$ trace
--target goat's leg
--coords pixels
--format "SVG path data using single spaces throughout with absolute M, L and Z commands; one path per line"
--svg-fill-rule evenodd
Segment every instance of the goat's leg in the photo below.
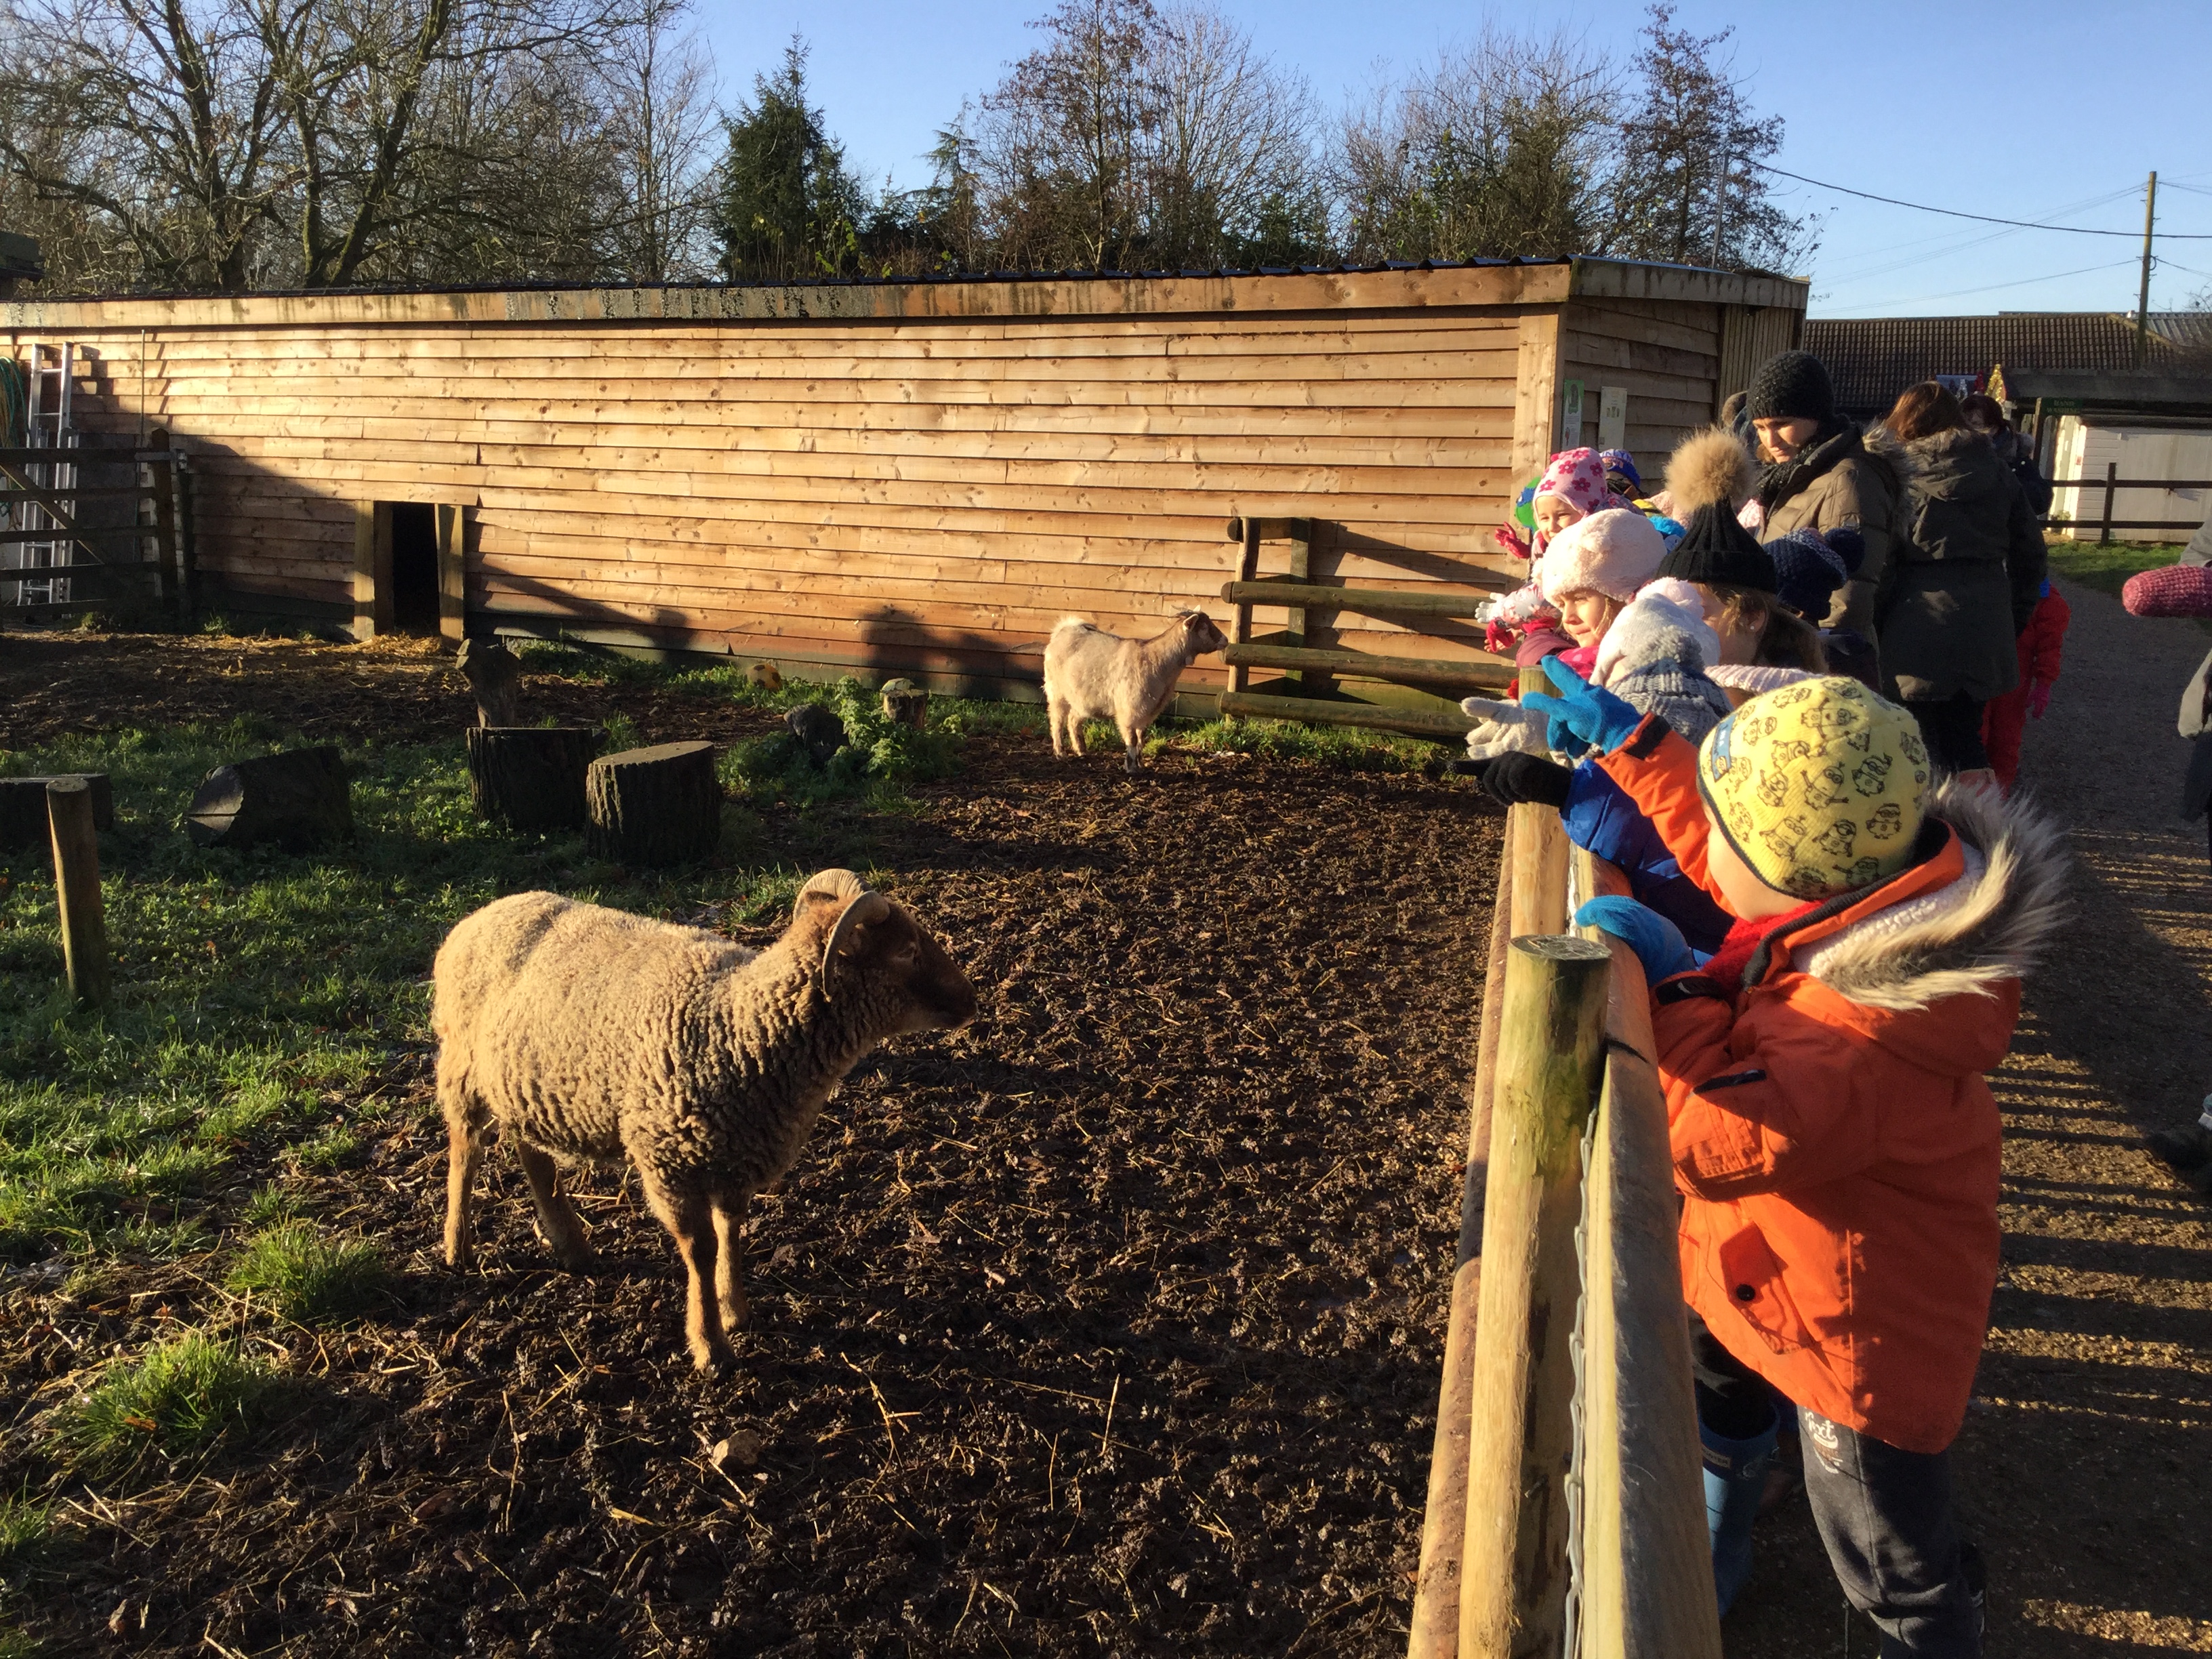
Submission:
M 1061 758 L 1063 752 L 1063 729 L 1068 720 L 1068 705 L 1065 700 L 1048 694 L 1047 701 L 1049 729 L 1055 758 Z
M 719 1248 L 716 1285 L 722 1328 L 728 1333 L 743 1328 L 750 1311 L 744 1276 L 742 1231 L 750 1195 L 740 1190 L 733 1197 L 717 1194 L 711 1202 Z
M 473 1182 L 483 1153 L 476 1134 L 483 1116 L 459 1079 L 441 1063 L 438 1091 L 448 1131 L 449 1159 L 445 1243 L 445 1255 L 450 1266 L 464 1268 L 475 1258 L 471 1208 Z
M 717 1317 L 709 1317 L 709 1288 L 718 1282 L 720 1250 L 713 1206 L 703 1192 L 672 1190 L 647 1169 L 640 1167 L 641 1182 L 648 1206 L 673 1237 L 688 1273 L 685 1324 L 687 1345 L 696 1368 L 703 1372 L 720 1373 L 733 1365 L 735 1358 Z
M 592 1254 L 581 1223 L 568 1197 L 559 1188 L 557 1164 L 548 1153 L 515 1136 L 514 1147 L 531 1188 L 541 1233 L 558 1261 L 569 1271 L 582 1272 L 592 1264 Z
M 1133 776 L 1139 772 L 1147 728 L 1125 718 L 1116 723 L 1125 747 L 1125 770 Z

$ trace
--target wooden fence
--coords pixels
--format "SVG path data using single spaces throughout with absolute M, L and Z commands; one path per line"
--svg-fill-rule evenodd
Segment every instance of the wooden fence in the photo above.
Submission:
M 2045 525 L 2053 527 L 2062 524 L 2079 526 L 2085 522 L 2080 512 L 2081 495 L 2086 492 L 2102 490 L 2102 507 L 2098 540 L 2108 544 L 2115 529 L 2143 529 L 2191 534 L 2203 524 L 2203 514 L 2192 520 L 2122 520 L 2114 517 L 2116 495 L 2123 489 L 2151 489 L 2171 490 L 2212 489 L 2212 480 L 2166 480 L 2121 479 L 2118 475 L 2118 462 L 2108 462 L 2102 480 L 2052 482 L 2054 507 L 2059 494 L 2072 491 L 2074 501 L 2070 517 L 2061 520 L 2045 514 Z
M 1579 899 L 1627 889 L 1614 867 L 1568 846 L 1556 809 L 1527 803 L 1510 810 L 1493 921 L 1470 1114 L 1462 1224 L 1409 1650 L 1410 1659 L 1500 1659 L 1536 1652 L 1595 1659 L 1719 1659 L 1721 1649 L 1676 1241 L 1678 1208 L 1645 981 L 1637 957 L 1618 940 L 1568 937 L 1568 919 Z
M 9 562 L 0 569 L 0 615 L 40 620 L 94 610 L 134 609 L 157 605 L 164 614 L 188 618 L 195 599 L 189 538 L 179 534 L 181 454 L 169 447 L 167 433 L 156 428 L 147 448 L 48 447 L 0 449 L 0 546 L 9 550 Z M 16 562 L 35 549 L 38 564 Z

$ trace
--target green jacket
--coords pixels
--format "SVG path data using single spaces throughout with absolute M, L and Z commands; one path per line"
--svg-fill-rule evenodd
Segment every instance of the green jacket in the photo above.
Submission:
M 2034 608 L 2046 573 L 2047 550 L 2022 489 L 1984 439 L 1963 428 L 1929 435 L 1901 447 L 1897 467 L 1905 482 L 1904 509 L 1890 565 L 1881 584 L 1875 609 L 1885 690 L 1894 698 L 1942 701 L 1960 695 L 1987 702 L 2019 684 L 2016 638 Z
M 1882 574 L 1889 564 L 1899 508 L 1899 480 L 1890 463 L 1867 448 L 1863 428 L 1845 422 L 1838 432 L 1816 442 L 1795 461 L 1768 468 L 1759 491 L 1765 514 L 1760 540 L 1774 540 L 1805 526 L 1823 532 L 1846 525 L 1859 530 L 1866 551 L 1857 572 L 1836 592 L 1825 626 L 1852 629 L 1873 641 L 1875 636 L 1875 599 Z

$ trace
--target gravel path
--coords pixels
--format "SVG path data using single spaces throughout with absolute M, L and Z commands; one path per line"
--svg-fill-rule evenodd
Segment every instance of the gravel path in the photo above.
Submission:
M 1990 1562 L 1989 1654 L 2036 1659 L 2212 1651 L 2212 1575 L 2203 1567 L 2212 1461 L 2212 1210 L 2142 1146 L 2142 1130 L 2191 1118 L 2212 1082 L 2212 881 L 2203 823 L 2181 824 L 2175 810 L 2188 745 L 2173 729 L 2181 688 L 2212 641 L 2192 622 L 2133 619 L 2106 594 L 2063 584 L 2073 616 L 2063 672 L 2047 718 L 2029 724 L 2021 781 L 2068 826 L 2081 865 L 2078 910 L 2062 951 L 2027 990 L 2026 1014 L 2007 1066 L 1990 1079 L 2005 1112 L 2004 1264 L 1978 1388 L 1957 1457 L 1962 1511 Z M 1760 1568 L 1725 1632 L 1732 1656 L 1796 1659 L 1875 1653 L 1872 1626 L 1850 1627 L 1802 1501 L 1764 1523 Z

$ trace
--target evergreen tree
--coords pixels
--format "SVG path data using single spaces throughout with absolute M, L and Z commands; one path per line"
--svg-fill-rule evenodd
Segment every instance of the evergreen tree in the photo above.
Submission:
M 754 94 L 726 124 L 728 142 L 718 191 L 716 234 L 724 275 L 732 280 L 798 281 L 854 273 L 860 260 L 859 228 L 869 212 L 866 192 L 846 164 L 842 148 L 827 134 L 823 112 L 809 104 L 805 76 L 807 47 L 794 35 L 776 76 L 757 76 Z

